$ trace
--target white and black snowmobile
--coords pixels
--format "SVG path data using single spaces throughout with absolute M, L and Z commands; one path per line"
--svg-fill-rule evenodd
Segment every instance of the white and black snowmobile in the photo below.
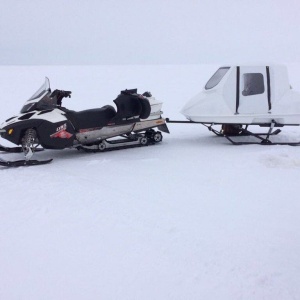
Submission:
M 24 152 L 25 160 L 13 161 L 0 160 L 0 165 L 5 166 L 37 165 L 49 163 L 52 159 L 40 161 L 31 159 L 34 152 L 46 149 L 54 149 L 75 148 L 93 152 L 147 145 L 157 143 L 162 140 L 161 131 L 169 133 L 165 120 L 161 115 L 162 103 L 158 101 L 148 92 L 139 95 L 136 89 L 122 91 L 114 101 L 117 107 L 117 112 L 113 106 L 109 105 L 98 108 L 76 112 L 62 107 L 62 98 L 71 96 L 71 91 L 56 90 L 51 92 L 49 79 L 47 77 L 44 84 L 24 105 L 19 115 L 10 118 L 3 123 L 0 128 L 1 137 L 19 146 L 11 148 L 0 146 L 0 151 L 13 152 Z M 153 129 L 158 128 L 160 132 Z

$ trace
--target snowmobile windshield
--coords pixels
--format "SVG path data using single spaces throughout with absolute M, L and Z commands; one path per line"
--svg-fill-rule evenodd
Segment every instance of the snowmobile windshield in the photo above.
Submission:
M 50 82 L 48 78 L 46 76 L 44 84 L 28 99 L 23 107 L 22 106 L 21 113 L 31 112 L 30 111 L 36 110 L 39 105 L 39 102 L 45 102 L 49 104 L 50 105 L 54 105 L 53 103 L 49 103 L 51 102 L 51 97 L 50 99 L 49 94 L 51 91 L 50 86 Z
M 211 89 L 218 85 L 227 72 L 230 68 L 231 67 L 220 67 L 215 73 L 209 80 L 206 84 L 205 87 L 206 90 Z

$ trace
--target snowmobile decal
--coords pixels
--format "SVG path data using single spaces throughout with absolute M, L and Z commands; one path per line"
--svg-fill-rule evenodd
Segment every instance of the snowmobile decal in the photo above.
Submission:
M 66 131 L 67 127 L 67 124 L 66 123 L 60 126 L 56 129 L 56 133 L 50 135 L 51 138 L 56 138 L 69 139 L 74 135 Z
M 62 130 L 66 130 L 67 128 L 67 124 L 66 123 L 62 125 L 57 128 L 56 131 L 58 132 Z
M 61 130 L 49 136 L 52 138 L 56 138 L 69 139 L 74 135 L 70 133 L 63 129 L 64 130 Z

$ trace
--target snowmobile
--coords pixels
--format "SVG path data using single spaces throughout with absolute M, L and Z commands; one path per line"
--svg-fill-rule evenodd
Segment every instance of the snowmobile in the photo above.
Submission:
M 44 83 L 25 104 L 22 108 L 19 115 L 9 118 L 1 125 L 0 130 L 1 137 L 19 146 L 11 147 L 0 146 L 0 151 L 15 153 L 24 152 L 25 159 L 16 161 L 8 161 L 0 159 L 0 166 L 22 166 L 46 164 L 53 160 L 35 160 L 31 159 L 34 153 L 45 149 L 59 149 L 72 148 L 94 152 L 155 144 L 162 141 L 162 132 L 170 133 L 161 112 L 162 103 L 158 101 L 148 92 L 139 95 L 136 89 L 122 91 L 114 101 L 118 110 L 109 104 L 99 108 L 77 111 L 70 110 L 62 106 L 62 98 L 71 97 L 71 91 L 57 90 L 51 92 L 49 80 L 46 76 Z
M 284 126 L 300 126 L 300 94 L 292 89 L 289 83 L 287 70 L 286 66 L 280 65 L 256 65 L 250 66 L 245 65 L 243 66 L 224 66 L 219 68 L 208 81 L 204 87 L 203 91 L 186 103 L 181 112 L 189 121 L 173 121 L 166 119 L 170 123 L 199 123 L 205 126 L 216 135 L 226 137 L 233 145 L 251 144 L 274 145 L 300 145 L 299 141 L 291 142 L 275 142 L 271 137 L 279 134 Z M 249 130 L 249 127 L 254 125 L 269 128 L 266 132 L 255 133 Z M 221 125 L 221 130 L 216 130 L 215 125 Z M 276 126 L 278 129 L 274 130 Z

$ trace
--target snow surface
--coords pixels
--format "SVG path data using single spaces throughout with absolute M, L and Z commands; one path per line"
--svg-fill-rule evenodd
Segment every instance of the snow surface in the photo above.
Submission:
M 55 158 L 51 164 L 44 166 L 13 168 L 1 168 L 0 233 L 0 299 L 10 300 L 69 299 L 279 299 L 300 299 L 300 230 L 299 174 L 300 170 L 300 148 L 288 146 L 232 146 L 225 139 L 217 137 L 200 125 L 169 124 L 170 135 L 164 134 L 163 143 L 154 146 L 93 154 L 70 149 L 59 151 L 49 150 L 36 155 L 40 158 Z M 141 93 L 149 89 L 157 99 L 163 100 L 164 116 L 173 119 L 185 119 L 178 113 L 186 101 L 199 92 L 217 67 L 211 65 L 167 66 L 104 66 L 0 67 L 1 121 L 17 114 L 23 104 L 43 82 L 45 75 L 50 78 L 52 88 L 73 90 L 72 99 L 64 99 L 64 105 L 71 109 L 79 110 L 111 104 L 121 89 L 137 87 Z M 299 65 L 288 65 L 292 87 L 300 91 Z M 300 140 L 300 127 L 284 128 L 281 138 Z M 20 158 L 20 154 L 0 154 L 4 158 Z

